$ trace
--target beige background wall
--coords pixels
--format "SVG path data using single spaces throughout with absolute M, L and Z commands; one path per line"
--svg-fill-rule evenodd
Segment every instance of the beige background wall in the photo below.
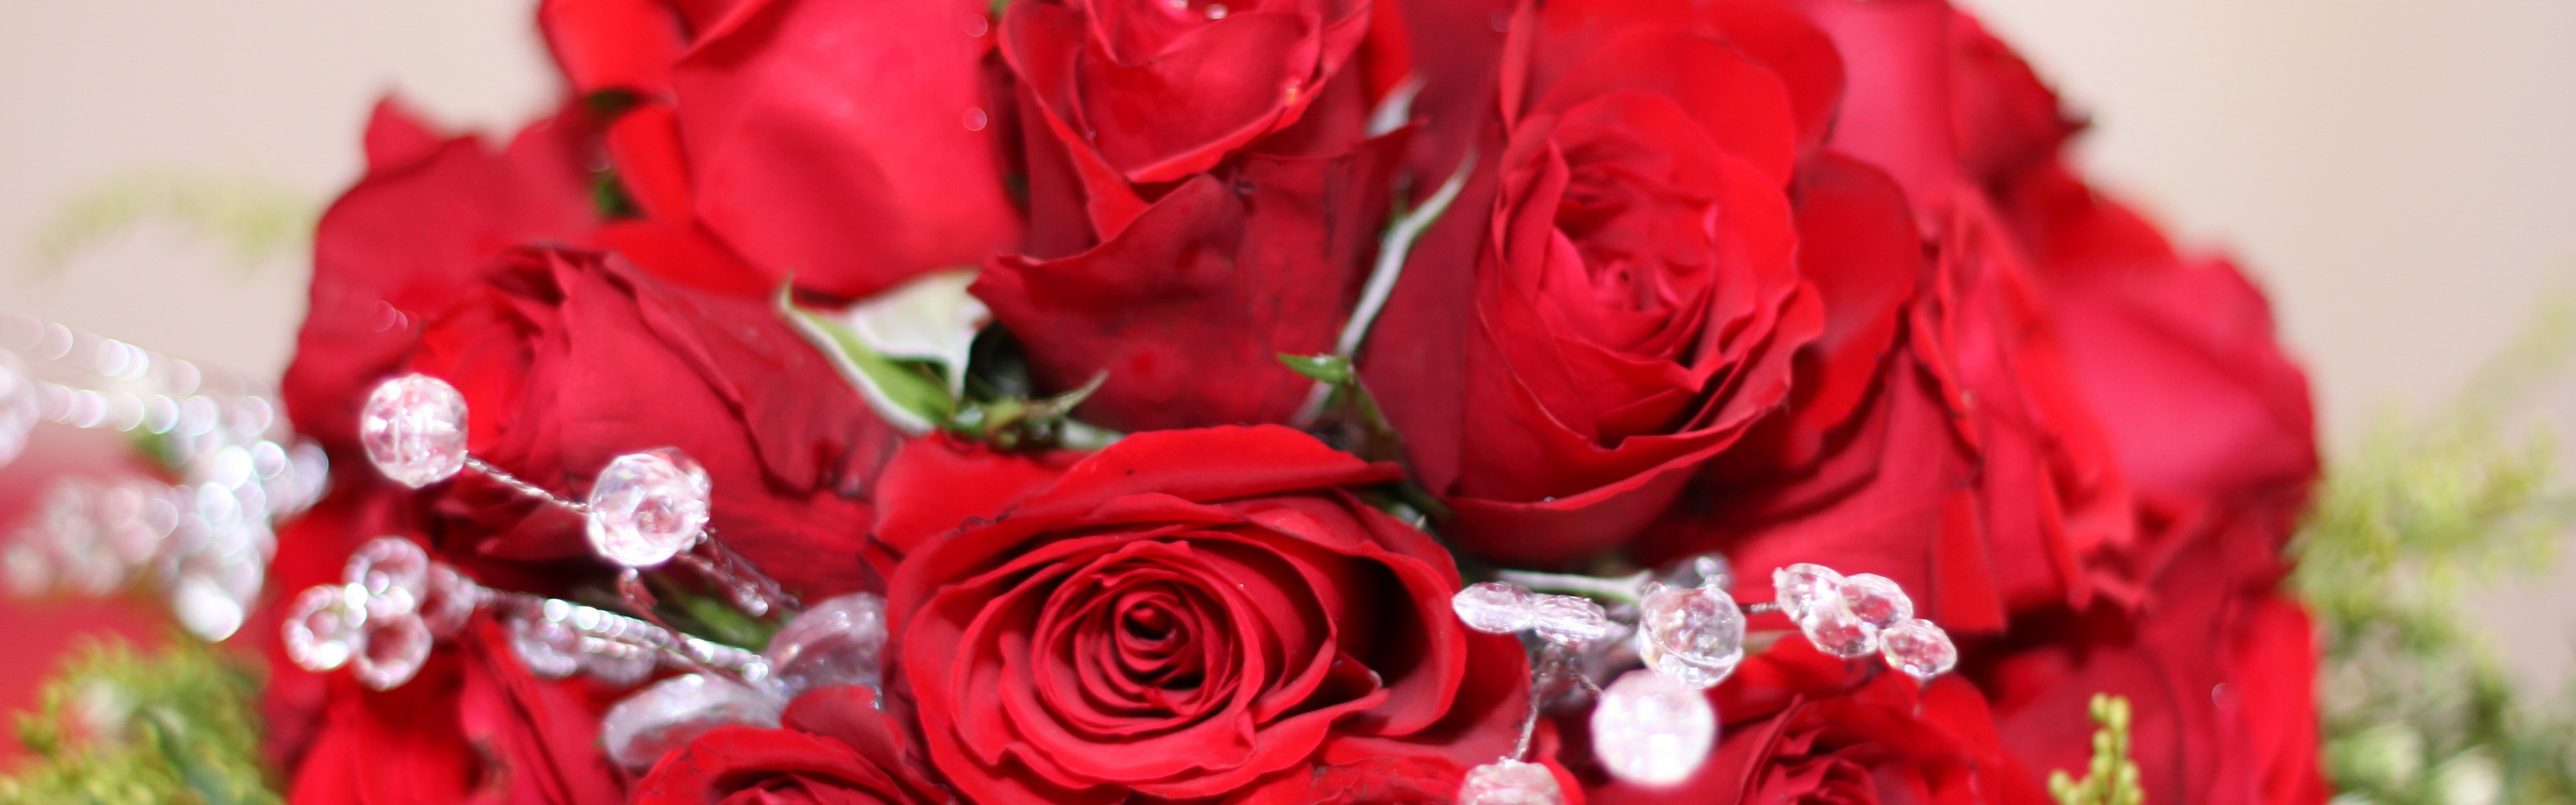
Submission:
M 2543 288 L 2576 278 L 2576 4 L 2563 0 L 1961 0 L 1982 11 L 2098 122 L 2086 153 L 2103 177 L 2160 212 L 2188 241 L 2232 247 L 2273 291 L 2290 341 L 2308 359 L 2319 385 L 2329 437 L 2340 444 L 2386 404 L 2433 404 L 2507 338 Z M 266 177 L 320 202 L 356 175 L 359 128 L 374 97 L 395 89 L 444 123 L 501 131 L 547 106 L 553 88 L 523 0 L 0 0 L 0 306 L 258 373 L 284 365 L 302 303 L 300 260 L 244 269 L 177 227 L 154 227 L 46 273 L 32 259 L 31 234 L 72 195 L 141 167 Z M 2486 605 L 2517 638 L 2502 646 L 2534 680 L 2563 674 L 2576 650 L 2576 562 L 2547 581 L 2501 591 Z M 2559 390 L 2542 414 L 2576 435 L 2576 394 Z

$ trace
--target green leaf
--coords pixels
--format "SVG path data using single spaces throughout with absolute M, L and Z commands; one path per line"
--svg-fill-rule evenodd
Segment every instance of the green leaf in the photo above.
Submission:
M 1331 385 L 1339 385 L 1351 382 L 1353 373 L 1350 359 L 1339 355 L 1299 355 L 1288 353 L 1280 353 L 1276 357 L 1289 368 L 1303 376 L 1318 382 Z
M 917 436 L 928 433 L 955 416 L 959 402 L 940 373 L 924 362 L 895 360 L 877 352 L 852 329 L 837 321 L 794 306 L 788 290 L 782 288 L 779 304 L 786 319 L 827 355 L 846 380 L 852 383 L 879 413 L 905 432 Z

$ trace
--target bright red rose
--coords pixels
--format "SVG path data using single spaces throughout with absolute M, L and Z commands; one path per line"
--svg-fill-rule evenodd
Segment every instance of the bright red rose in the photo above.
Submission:
M 596 226 L 578 157 L 585 133 L 580 116 L 569 114 L 533 123 L 499 153 L 476 137 L 440 137 L 390 99 L 378 103 L 366 133 L 367 174 L 324 213 L 316 229 L 308 311 L 298 336 L 298 353 L 281 380 L 282 398 L 299 431 L 331 447 L 335 467 L 365 466 L 356 450 L 359 410 L 370 387 L 403 360 L 417 340 L 418 318 L 442 310 L 468 294 L 502 251 L 529 242 L 581 240 Z
M 863 499 L 877 467 L 900 440 L 830 368 L 825 358 L 784 322 L 767 299 L 715 295 L 656 281 L 614 256 L 568 250 L 522 250 L 505 254 L 484 277 L 456 278 L 445 307 L 397 311 L 393 316 L 417 328 L 399 362 L 377 370 L 376 378 L 414 370 L 451 382 L 468 400 L 470 451 L 521 478 L 578 500 L 594 474 L 619 454 L 675 446 L 702 464 L 714 481 L 712 524 L 733 547 L 791 587 L 819 596 L 855 589 L 865 576 L 857 561 L 870 512 Z M 532 500 L 476 472 L 418 494 L 433 515 L 419 524 L 449 553 L 461 559 L 547 560 L 589 555 L 577 516 Z M 334 360 L 333 344 L 310 338 L 297 362 Z M 290 392 L 293 410 L 329 410 L 327 405 L 304 405 Z M 365 470 L 364 457 L 344 452 L 350 465 Z M 363 398 L 364 385 L 337 393 Z M 814 561 L 819 556 L 848 556 L 849 561 Z
M 895 678 L 914 706 L 931 763 L 964 798 L 981 803 L 1118 802 L 1134 797 L 1189 801 L 1312 802 L 1326 782 L 1348 783 L 1377 801 L 1404 802 L 1408 791 L 1453 791 L 1467 769 L 1509 751 L 1525 706 L 1527 666 L 1515 641 L 1461 628 L 1447 602 L 1461 582 L 1445 551 L 1426 535 L 1357 501 L 1347 487 L 1394 480 L 1395 467 L 1364 462 L 1286 428 L 1264 427 L 1139 433 L 1059 471 L 934 440 L 916 443 L 896 465 L 889 487 L 979 489 L 990 479 L 1012 503 L 969 513 L 935 499 L 922 502 L 948 515 L 949 533 L 926 537 L 923 518 L 898 513 L 912 498 L 888 500 L 888 519 L 917 524 L 889 538 L 910 550 L 891 583 Z
M 454 643 L 437 648 L 415 678 L 393 691 L 367 691 L 346 673 L 329 677 L 330 697 L 313 742 L 292 774 L 288 801 L 321 805 L 356 802 L 421 804 L 541 802 L 598 805 L 623 802 L 622 779 L 598 748 L 600 718 L 616 692 L 577 681 L 551 682 L 533 678 L 507 647 L 508 639 L 496 622 L 478 617 Z
M 1964 805 L 2043 805 L 2051 801 L 2035 776 L 2004 750 L 1982 695 L 1963 680 L 1943 676 L 1927 686 L 1885 669 L 1860 670 L 1791 636 L 1763 653 L 1748 657 L 1733 678 L 1710 693 L 1723 722 L 1719 745 L 1695 776 L 1673 788 L 1646 788 L 1613 782 L 1590 791 L 1593 803 L 1797 803 Z
M 692 740 L 684 749 L 664 757 L 636 787 L 634 801 L 640 805 L 716 805 L 720 803 L 762 803 L 766 805 L 938 805 L 954 798 L 927 777 L 894 717 L 879 708 L 876 691 L 865 686 L 825 687 L 800 697 L 784 710 L 781 729 L 722 727 Z
M 1806 276 L 1792 186 L 1802 152 L 1814 153 L 1839 91 L 1840 66 L 1828 41 L 1778 2 L 1556 3 L 1527 7 L 1513 20 L 1500 78 L 1500 112 L 1468 192 L 1418 247 L 1364 357 L 1368 380 L 1406 441 L 1415 471 L 1457 514 L 1449 529 L 1469 549 L 1510 564 L 1562 564 L 1617 547 L 1660 514 L 1704 462 L 1738 442 L 1758 419 L 1792 402 L 1794 355 L 1833 328 L 1836 343 L 1853 343 L 1852 358 L 1826 373 L 1848 378 L 1836 406 L 1858 395 L 1894 327 L 1893 304 L 1914 281 L 1912 232 L 1818 223 L 1830 229 L 1891 237 L 1889 243 L 1819 247 L 1824 262 L 1864 261 L 1843 299 L 1824 296 Z M 1901 259 L 1869 261 L 1891 250 Z
M 1004 182 L 1002 111 L 986 98 L 985 58 L 991 47 L 986 6 L 973 0 L 892 3 L 881 0 L 548 0 L 539 17 L 558 62 L 578 91 L 634 104 L 611 121 L 605 145 L 620 182 L 650 226 L 617 228 L 603 245 L 625 250 L 729 251 L 776 282 L 792 277 L 800 287 L 843 296 L 869 295 L 928 270 L 972 264 L 1019 241 L 1020 221 Z M 664 270 L 645 254 L 629 255 L 657 272 Z
M 1079 4 L 1034 0 L 1009 5 L 1002 24 L 1002 50 L 1019 81 L 1030 200 L 1028 253 L 995 258 L 974 289 L 1004 326 L 1021 335 L 1037 380 L 1053 389 L 1071 388 L 1105 371 L 1108 381 L 1082 409 L 1086 419 L 1128 430 L 1287 420 L 1313 384 L 1280 364 L 1276 355 L 1330 353 L 1367 276 L 1387 214 L 1390 183 L 1403 146 L 1403 133 L 1372 135 L 1365 118 L 1404 66 L 1389 5 L 1327 0 L 1168 3 L 1163 0 L 1105 0 Z

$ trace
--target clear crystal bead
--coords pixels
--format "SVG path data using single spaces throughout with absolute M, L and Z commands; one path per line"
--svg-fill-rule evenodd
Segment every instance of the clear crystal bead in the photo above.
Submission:
M 1612 626 L 1605 609 L 1599 604 L 1587 598 L 1563 595 L 1536 595 L 1533 599 L 1531 625 L 1542 639 L 1564 645 L 1578 647 L 1609 635 Z
M 450 637 L 461 630 L 476 608 L 480 594 L 479 586 L 451 566 L 441 563 L 432 563 L 424 574 L 424 596 L 419 606 L 419 614 L 434 637 Z
M 659 681 L 611 707 L 602 721 L 602 740 L 611 758 L 628 769 L 647 769 L 669 751 L 680 748 L 695 737 L 720 726 L 738 724 L 775 727 L 778 723 L 782 702 L 740 684 L 699 674 L 687 674 Z
M 372 619 L 365 624 L 365 642 L 353 658 L 352 673 L 363 683 L 374 690 L 390 690 L 410 680 L 427 660 L 433 640 L 426 626 L 416 614 L 406 612 L 389 618 Z
M 1723 588 L 1729 586 L 1731 578 L 1731 565 L 1721 554 L 1710 553 L 1691 556 L 1669 563 L 1659 570 L 1655 580 L 1668 586 L 1685 588 L 1701 586 Z
M 858 592 L 827 599 L 806 610 L 777 631 L 762 654 L 779 681 L 792 693 L 836 685 L 878 685 L 881 677 L 881 653 L 887 640 L 886 601 L 877 594 Z
M 641 650 L 599 651 L 581 654 L 578 658 L 581 670 L 589 676 L 611 687 L 630 687 L 641 683 L 650 677 L 659 664 L 653 655 Z
M 1820 607 L 1799 623 L 1803 633 L 1819 650 L 1846 659 L 1864 656 L 1875 652 L 1879 649 L 1878 627 L 1839 606 Z
M 430 560 L 424 550 L 408 540 L 398 537 L 386 536 L 370 540 L 351 555 L 344 572 L 344 582 L 359 587 L 370 595 L 382 595 L 395 589 L 405 590 L 417 598 L 425 594 Z
M 416 489 L 446 479 L 460 471 L 467 456 L 467 403 L 461 394 L 446 382 L 426 375 L 410 374 L 384 382 L 370 394 L 361 413 L 360 438 L 371 461 L 386 477 Z
M 1881 654 L 1888 664 L 1921 682 L 1928 683 L 1930 679 L 1954 668 L 1958 658 L 1957 649 L 1943 629 L 1927 620 L 1909 620 L 1894 625 L 1881 633 Z
M 1773 576 L 1777 604 L 1782 612 L 1794 622 L 1803 622 L 1811 612 L 1820 605 L 1839 600 L 1839 589 L 1844 577 L 1829 568 L 1809 563 L 1799 563 L 1784 566 L 1774 571 Z
M 514 618 L 509 621 L 509 643 L 512 650 L 532 674 L 544 678 L 557 679 L 569 676 L 580 669 L 579 636 L 563 624 L 536 618 Z
M 658 566 L 699 540 L 709 517 L 711 488 L 708 476 L 698 463 L 674 448 L 661 448 L 619 456 L 597 477 L 588 499 L 587 536 L 598 555 L 621 566 L 641 568 Z
M 1743 658 L 1745 619 L 1733 599 L 1723 590 L 1711 587 L 1683 588 L 1655 584 L 1641 602 L 1637 645 L 1640 658 L 1646 665 L 1692 688 L 1706 689 L 1724 680 Z
M 1856 574 L 1845 578 L 1840 588 L 1843 605 L 1856 616 L 1881 631 L 1913 617 L 1913 604 L 1897 583 L 1884 577 L 1873 574 Z
M 1606 771 L 1622 781 L 1650 786 L 1671 785 L 1685 781 L 1706 760 L 1715 742 L 1717 727 L 1714 710 L 1700 691 L 1653 670 L 1640 669 L 1623 675 L 1606 688 L 1590 719 L 1594 754 Z
M 42 419 L 43 409 L 40 390 L 34 377 L 16 356 L 6 351 L 0 351 L 0 466 L 5 466 L 24 450 L 33 427 Z
M 362 613 L 350 605 L 343 586 L 328 585 L 309 588 L 295 598 L 286 611 L 283 626 L 283 642 L 287 657 L 299 667 L 317 673 L 334 670 L 346 663 L 363 646 Z
M 1498 582 L 1482 582 L 1466 586 L 1452 597 L 1453 609 L 1461 621 L 1476 631 L 1500 634 L 1508 634 L 1531 628 L 1535 614 L 1534 596 L 1530 591 L 1517 585 Z
M 1507 759 L 1474 767 L 1468 772 L 1456 799 L 1457 805 L 1563 805 L 1565 798 L 1555 777 L 1542 765 Z

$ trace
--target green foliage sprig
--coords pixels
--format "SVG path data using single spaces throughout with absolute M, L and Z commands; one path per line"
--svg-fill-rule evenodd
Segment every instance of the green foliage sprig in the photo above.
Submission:
M 2089 702 L 2090 717 L 2098 726 L 2092 737 L 2092 755 L 2084 779 L 2075 779 L 2064 770 L 2052 770 L 2048 782 L 2050 793 L 2061 805 L 2141 805 L 2144 801 L 2140 771 L 2130 752 L 2131 704 L 2125 697 L 2096 693 Z
M 2463 592 L 2514 571 L 2548 567 L 2558 538 L 2576 521 L 2576 501 L 2559 485 L 2553 442 L 2533 428 L 2513 426 L 2512 412 L 2564 362 L 2576 340 L 2576 313 L 2561 296 L 2510 350 L 2479 375 L 2455 402 L 2423 419 L 2386 418 L 2327 474 L 2316 508 L 2293 546 L 2299 567 L 2290 581 L 2316 614 L 2323 638 L 2319 703 L 2325 736 L 2324 761 L 2342 805 L 2489 805 L 2493 803 L 2576 803 L 2576 716 L 2565 699 L 2549 707 L 2542 692 L 2516 690 L 2485 640 L 2463 619 Z M 2536 635 L 2532 639 L 2565 640 L 2566 635 Z
M 320 206 L 300 191 L 258 176 L 195 173 L 164 168 L 146 168 L 115 176 L 69 199 L 35 230 L 35 263 L 41 270 L 59 270 L 80 254 L 112 241 L 149 222 L 166 220 L 226 246 L 235 262 L 251 268 L 300 250 L 309 240 Z
M 243 665 L 183 636 L 155 655 L 143 656 L 121 641 L 92 642 L 78 649 L 42 691 L 39 711 L 18 715 L 18 735 L 33 757 L 0 779 L 0 805 L 55 803 L 223 805 L 263 805 L 280 802 L 259 761 L 260 725 L 253 709 L 260 681 Z

